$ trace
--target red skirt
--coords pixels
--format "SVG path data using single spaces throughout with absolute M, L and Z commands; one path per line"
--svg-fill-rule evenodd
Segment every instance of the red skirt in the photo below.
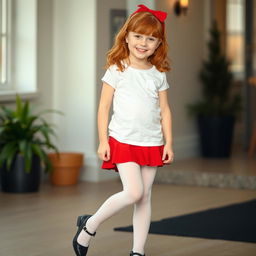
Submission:
M 162 158 L 163 153 L 164 145 L 158 146 L 142 146 L 132 145 L 124 143 L 118 141 L 114 138 L 110 136 L 109 135 L 110 155 L 110 160 L 106 161 L 103 161 L 101 168 L 104 169 L 108 169 L 108 170 L 112 169 L 118 172 L 117 168 L 116 163 L 135 162 L 141 166 L 145 165 L 150 166 L 156 166 L 160 167 L 164 165 Z

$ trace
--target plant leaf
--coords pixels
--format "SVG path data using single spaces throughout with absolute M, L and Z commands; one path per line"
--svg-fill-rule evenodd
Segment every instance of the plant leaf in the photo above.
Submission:
M 16 146 L 14 146 L 10 151 L 8 154 L 7 163 L 6 161 L 7 165 L 7 170 L 10 170 L 11 166 L 12 163 L 17 152 Z
M 29 173 L 31 172 L 32 160 L 32 150 L 31 145 L 30 143 L 26 143 L 26 148 L 24 157 L 25 163 L 25 172 Z
M 20 141 L 19 142 L 19 150 L 21 154 L 22 152 L 22 155 L 25 155 L 26 147 L 26 140 L 22 140 Z
M 14 116 L 14 111 L 10 109 L 5 106 L 1 106 L 2 110 L 4 114 L 7 118 L 8 119 L 12 119 Z
M 9 143 L 4 145 L 1 152 L 0 157 L 0 167 L 6 162 L 12 162 L 13 158 L 13 151 L 17 152 L 17 145 L 15 141 Z M 9 170 L 8 167 L 7 170 Z
M 30 102 L 26 101 L 23 110 L 22 108 L 21 118 L 21 122 L 27 124 L 28 122 L 29 107 L 29 103 Z
M 16 96 L 16 116 L 17 118 L 21 117 L 22 111 L 22 106 L 23 108 L 22 103 L 22 102 L 20 97 L 17 93 Z

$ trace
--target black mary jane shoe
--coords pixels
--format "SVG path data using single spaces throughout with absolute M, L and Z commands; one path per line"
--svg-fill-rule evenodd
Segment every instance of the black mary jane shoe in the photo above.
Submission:
M 140 256 L 145 256 L 145 254 L 143 255 L 142 254 L 131 251 L 130 254 L 130 256 L 134 256 L 135 255 Z
M 87 220 L 92 216 L 90 215 L 81 215 L 83 216 L 78 216 L 77 221 L 77 225 L 78 229 L 75 236 L 74 235 L 73 242 L 73 247 L 75 252 L 77 256 L 86 256 L 88 249 L 88 245 L 87 247 L 80 245 L 77 241 L 77 239 L 79 235 L 82 230 L 82 229 L 88 234 L 91 236 L 95 236 L 96 232 L 92 233 L 91 233 L 87 230 L 86 225 Z

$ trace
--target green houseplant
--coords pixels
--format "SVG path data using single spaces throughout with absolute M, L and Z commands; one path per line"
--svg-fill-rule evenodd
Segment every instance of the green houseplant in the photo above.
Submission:
M 242 109 L 240 93 L 235 92 L 233 75 L 230 69 L 230 62 L 221 51 L 220 37 L 220 33 L 217 26 L 217 22 L 213 21 L 210 31 L 210 39 L 208 43 L 208 60 L 203 61 L 203 66 L 199 73 L 199 78 L 202 85 L 202 93 L 203 99 L 195 103 L 187 105 L 187 109 L 190 116 L 196 117 L 199 129 L 201 149 L 202 155 L 206 157 L 226 157 L 230 156 L 235 119 Z
M 58 149 L 51 141 L 51 135 L 56 136 L 53 127 L 45 121 L 42 116 L 43 115 L 50 112 L 62 112 L 49 109 L 36 114 L 32 113 L 29 102 L 27 101 L 23 103 L 19 95 L 16 95 L 16 109 L 14 110 L 1 105 L 0 114 L 0 160 L 1 176 L 2 190 L 6 192 L 31 192 L 38 191 L 40 182 L 40 174 L 43 166 L 45 172 L 49 172 L 52 168 L 51 163 L 46 152 L 46 149 L 51 149 L 58 153 Z

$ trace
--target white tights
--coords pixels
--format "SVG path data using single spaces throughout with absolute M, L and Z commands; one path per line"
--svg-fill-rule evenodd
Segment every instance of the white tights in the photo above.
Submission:
M 157 167 L 141 166 L 134 162 L 118 163 L 117 166 L 124 190 L 111 196 L 104 202 L 94 215 L 91 216 L 87 222 L 86 227 L 91 233 L 95 232 L 99 225 L 125 207 L 134 203 L 133 226 L 133 251 L 144 254 L 144 247 L 147 237 L 149 229 L 151 216 L 151 189 L 156 173 Z M 82 230 L 78 237 L 78 243 L 85 246 L 88 246 L 91 236 L 90 236 Z

